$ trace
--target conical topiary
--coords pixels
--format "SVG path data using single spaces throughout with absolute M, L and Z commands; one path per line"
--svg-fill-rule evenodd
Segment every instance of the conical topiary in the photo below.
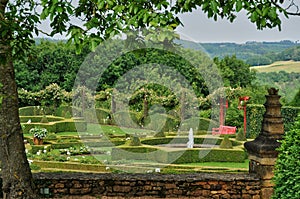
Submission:
M 41 119 L 40 123 L 48 123 L 49 122 L 46 116 L 47 115 L 43 115 L 42 119 Z
M 238 131 L 237 135 L 236 133 L 236 140 L 239 141 L 246 141 L 247 140 L 244 134 L 244 132 L 243 128 L 240 128 Z
M 130 141 L 130 144 L 128 145 L 133 146 L 140 146 L 141 144 L 139 137 L 137 135 L 133 135 Z
M 222 141 L 220 145 L 220 148 L 230 149 L 233 148 L 231 141 L 230 142 L 229 138 L 227 134 Z

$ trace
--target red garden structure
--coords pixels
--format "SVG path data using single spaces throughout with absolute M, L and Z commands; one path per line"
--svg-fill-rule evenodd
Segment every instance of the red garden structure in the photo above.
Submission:
M 246 138 L 246 129 L 247 131 L 246 127 L 247 125 L 246 114 L 246 107 L 247 103 L 250 99 L 250 97 L 248 96 L 242 96 L 244 97 L 240 97 L 239 100 L 238 109 L 243 109 L 244 113 L 244 134 Z
M 228 108 L 228 100 L 226 100 L 222 98 L 220 98 L 220 114 L 219 116 L 220 124 L 219 128 L 212 128 L 212 135 L 225 134 L 235 134 L 236 132 L 236 127 L 230 126 L 226 126 L 224 125 L 225 117 L 225 111 L 224 109 Z

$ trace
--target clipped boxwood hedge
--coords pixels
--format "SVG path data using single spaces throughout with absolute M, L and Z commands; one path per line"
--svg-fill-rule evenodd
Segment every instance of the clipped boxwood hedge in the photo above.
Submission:
M 117 125 L 123 127 L 135 128 L 139 126 L 140 122 L 140 118 L 138 113 L 131 111 L 130 110 L 128 114 L 128 111 L 121 111 L 114 113 L 112 116 L 112 123 L 113 125 Z
M 191 128 L 199 130 L 197 131 L 202 130 L 209 131 L 214 127 L 218 127 L 218 123 L 217 122 L 207 118 L 198 117 L 194 117 L 189 119 L 188 119 L 182 122 L 180 129 L 184 131 L 188 131 Z
M 44 114 L 49 115 L 53 114 L 53 110 L 52 109 L 48 107 L 34 106 L 25 106 L 27 107 L 23 107 L 19 108 L 19 115 L 22 116 L 33 116 L 42 115 Z
M 72 170 L 76 170 L 83 171 L 81 170 L 90 171 L 96 171 L 100 172 L 101 171 L 105 172 L 106 170 L 106 166 L 101 164 L 101 162 L 98 163 L 100 164 L 90 164 L 74 163 L 68 162 L 68 164 L 64 163 L 65 162 L 47 161 L 36 161 L 35 159 L 34 164 L 35 164 L 43 168 L 51 168 L 55 169 L 56 168 L 61 169 Z
M 258 136 L 258 135 L 261 131 L 262 126 L 263 116 L 265 112 L 265 109 L 263 105 L 256 105 L 251 104 L 247 105 L 247 137 L 250 138 L 254 138 Z M 284 121 L 284 125 L 285 131 L 289 131 L 289 130 L 291 126 L 294 122 L 297 116 L 300 111 L 300 107 L 296 107 L 284 106 L 281 109 L 282 116 Z
M 29 133 L 29 131 L 30 129 L 35 127 L 38 126 L 41 128 L 45 128 L 49 131 L 48 132 L 58 133 L 56 132 L 74 132 L 78 131 L 83 132 L 87 130 L 87 123 L 84 121 L 76 121 L 72 119 L 65 119 L 63 120 L 54 122 L 46 123 L 33 123 L 35 122 L 29 123 L 22 123 L 23 127 L 24 125 L 23 132 L 24 133 Z
M 37 123 L 41 122 L 41 121 L 43 117 L 44 116 L 20 116 L 20 119 L 21 123 L 25 123 L 29 121 L 27 120 L 31 120 L 32 123 Z M 48 121 L 48 122 L 52 122 L 61 121 L 65 119 L 63 117 L 59 117 L 48 115 L 46 117 Z
M 188 141 L 188 137 L 166 137 L 164 138 L 157 138 L 145 139 L 141 141 L 142 144 L 149 145 L 158 145 L 169 144 L 170 142 L 174 144 L 186 144 Z M 222 139 L 218 138 L 194 138 L 194 144 L 213 144 L 220 145 Z M 242 144 L 240 142 L 231 140 L 233 146 L 238 146 Z
M 152 115 L 151 116 L 146 118 L 144 122 L 145 124 L 145 128 L 156 131 L 157 132 L 162 132 L 175 131 L 177 130 L 180 123 L 179 119 L 167 114 L 161 114 L 157 113 Z
M 111 124 L 111 117 L 110 110 L 105 109 L 101 108 L 97 108 L 96 111 L 96 116 L 99 123 L 100 124 Z
M 154 161 L 162 163 L 171 163 L 180 164 L 184 163 L 207 162 L 243 162 L 246 158 L 246 152 L 241 149 L 197 149 L 197 148 L 172 151 L 163 150 L 153 147 L 140 146 L 142 147 L 117 147 L 112 149 L 112 160 L 120 160 L 124 159 L 131 160 L 147 160 Z

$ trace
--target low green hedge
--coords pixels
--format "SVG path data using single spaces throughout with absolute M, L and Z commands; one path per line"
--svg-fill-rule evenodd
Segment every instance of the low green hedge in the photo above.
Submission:
M 140 118 L 138 113 L 131 111 L 129 111 L 129 113 L 126 111 L 120 111 L 118 112 L 117 112 L 112 115 L 112 119 L 111 124 L 116 125 L 123 127 L 125 127 L 134 128 L 139 127 L 140 123 Z
M 149 145 L 156 145 L 169 144 L 170 142 L 173 144 L 185 144 L 188 142 L 188 138 L 186 137 L 167 137 L 163 138 L 157 138 L 145 139 L 141 141 L 142 144 Z M 222 139 L 218 138 L 194 138 L 194 144 L 213 144 L 220 145 Z M 233 146 L 238 146 L 242 144 L 240 142 L 231 140 Z
M 23 132 L 24 133 L 29 133 L 29 131 L 30 129 L 35 127 L 38 126 L 42 128 L 46 128 L 48 131 L 49 132 L 57 133 L 58 132 L 77 132 L 75 131 L 83 132 L 87 130 L 87 123 L 84 121 L 78 121 L 71 119 L 67 119 L 59 121 L 53 122 L 55 121 L 48 123 L 33 123 L 35 122 L 29 123 L 22 123 L 23 127 L 24 125 Z
M 265 112 L 265 107 L 262 105 L 254 105 L 251 104 L 247 105 L 247 137 L 250 138 L 254 138 L 258 136 L 258 135 L 261 131 L 262 126 L 263 116 Z M 300 112 L 300 107 L 296 107 L 284 106 L 281 109 L 282 116 L 284 121 L 284 125 L 285 131 L 289 131 L 289 130 L 291 126 L 294 122 L 297 116 Z
M 154 161 L 162 163 L 171 163 L 180 164 L 185 163 L 208 162 L 243 162 L 246 158 L 246 152 L 241 149 L 197 149 L 197 148 L 172 151 L 163 150 L 153 147 L 140 146 L 142 147 L 117 147 L 112 149 L 112 160 L 120 160 L 124 159 L 129 160 L 145 160 Z
M 25 123 L 29 121 L 30 119 L 32 123 L 37 123 L 41 122 L 41 121 L 43 117 L 42 115 L 40 116 L 20 116 L 20 119 L 21 123 Z M 59 117 L 48 115 L 46 117 L 48 121 L 48 122 L 52 122 L 61 121 L 65 119 L 63 117 Z
M 46 161 L 36 161 L 35 159 L 34 164 L 35 164 L 42 168 L 53 168 L 73 170 L 78 170 L 83 171 L 81 170 L 90 171 L 100 171 L 107 172 L 106 170 L 106 166 L 101 164 L 99 161 L 99 164 L 90 164 L 74 163 L 70 162 L 66 163 L 64 162 Z
M 53 110 L 52 109 L 48 107 L 34 106 L 25 106 L 27 107 L 23 107 L 19 108 L 19 115 L 22 116 L 30 116 L 45 115 L 43 114 L 49 115 L 53 114 Z
M 156 131 L 157 132 L 164 132 L 173 131 L 177 131 L 178 128 L 180 123 L 179 119 L 167 114 L 161 114 L 157 113 L 152 115 L 151 116 L 146 118 L 144 122 L 145 128 Z
M 241 150 L 229 149 L 200 149 L 202 150 L 196 149 L 189 149 L 184 152 L 174 163 L 180 164 L 185 163 L 207 162 L 242 162 L 246 159 L 246 155 L 245 151 Z M 175 151 L 173 152 L 169 152 L 169 156 L 176 156 L 176 153 L 179 153 Z M 199 156 L 200 150 L 201 152 L 206 155 L 203 157 Z
M 180 129 L 183 131 L 187 131 L 191 128 L 196 129 L 199 131 L 200 130 L 210 131 L 212 127 L 218 127 L 218 123 L 217 122 L 210 119 L 199 117 L 194 117 L 189 119 L 188 119 L 182 122 Z

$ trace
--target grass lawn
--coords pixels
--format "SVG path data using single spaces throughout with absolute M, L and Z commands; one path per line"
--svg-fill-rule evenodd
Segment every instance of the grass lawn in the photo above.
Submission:
M 283 71 L 291 73 L 289 72 L 294 72 L 299 73 L 300 71 L 300 62 L 290 61 L 280 61 L 269 64 L 271 65 L 257 66 L 251 67 L 251 69 L 254 69 L 258 71 L 259 72 L 276 72 Z

